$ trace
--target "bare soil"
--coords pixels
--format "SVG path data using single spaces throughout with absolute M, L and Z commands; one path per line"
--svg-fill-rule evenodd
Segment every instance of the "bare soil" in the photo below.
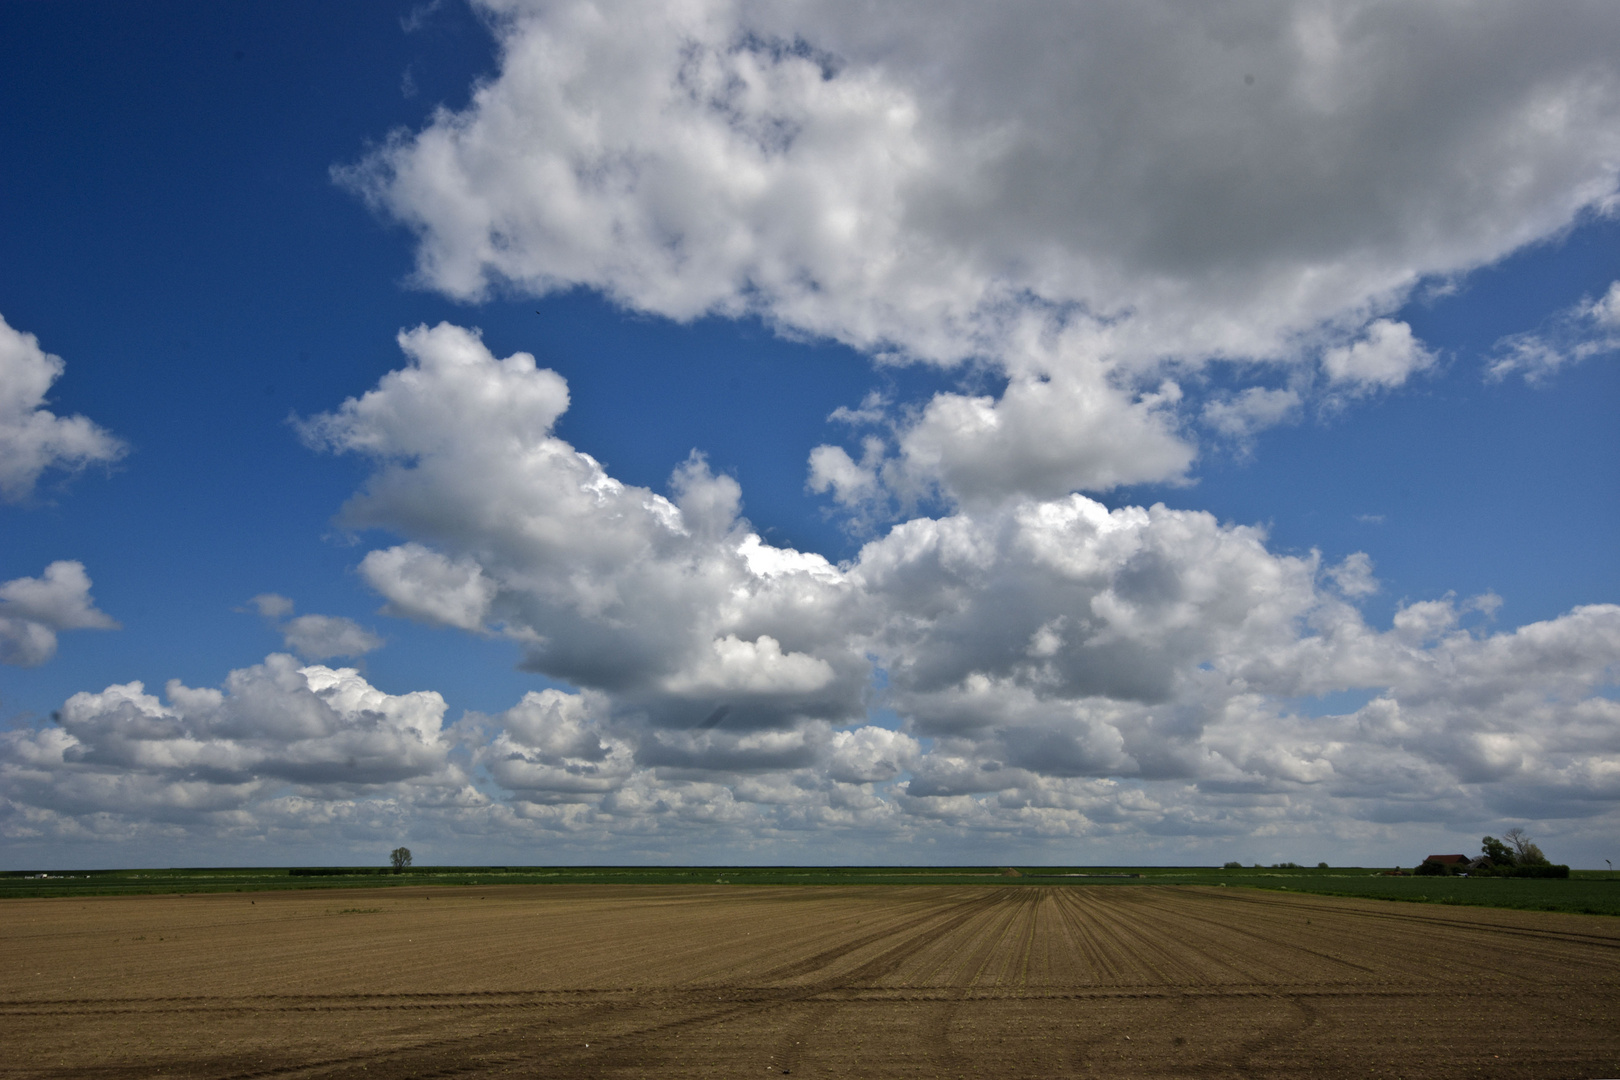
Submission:
M 1620 1077 L 1620 920 L 1603 917 L 1411 905 L 1233 889 L 1152 887 L 812 888 L 505 886 L 0 901 L 0 1077 L 402 1078 L 407 1077 L 1244 1077 Z

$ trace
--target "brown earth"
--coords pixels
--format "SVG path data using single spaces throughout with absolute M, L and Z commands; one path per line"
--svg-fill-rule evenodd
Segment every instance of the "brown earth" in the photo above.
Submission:
M 1437 907 L 1223 889 L 1154 887 L 810 888 L 513 886 L 477 889 L 403 889 L 0 901 L 0 1077 L 660 1077 L 987 1077 L 1620 1076 L 1620 919 Z

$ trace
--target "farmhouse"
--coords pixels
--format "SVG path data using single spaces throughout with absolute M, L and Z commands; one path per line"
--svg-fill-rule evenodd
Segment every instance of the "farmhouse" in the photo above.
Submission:
M 1469 856 L 1458 854 L 1450 855 L 1431 855 L 1425 858 L 1424 862 L 1431 862 L 1455 868 L 1468 868 L 1472 861 Z

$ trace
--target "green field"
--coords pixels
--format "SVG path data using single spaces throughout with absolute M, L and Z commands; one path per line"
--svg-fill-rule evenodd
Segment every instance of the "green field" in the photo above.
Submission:
M 269 868 L 199 868 L 0 872 L 0 898 L 441 885 L 545 884 L 898 885 L 978 885 L 1100 887 L 1188 885 L 1243 887 L 1402 901 L 1620 915 L 1620 872 L 1575 870 L 1567 880 L 1435 877 L 1389 877 L 1376 868 L 1018 867 L 1016 877 L 999 867 L 466 867 L 418 867 L 398 875 L 377 867 Z

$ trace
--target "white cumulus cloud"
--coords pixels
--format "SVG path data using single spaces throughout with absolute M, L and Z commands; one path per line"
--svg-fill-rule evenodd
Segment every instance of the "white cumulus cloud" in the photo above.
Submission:
M 376 471 L 343 512 L 348 525 L 389 530 L 404 542 L 367 555 L 368 576 L 402 613 L 521 642 L 526 667 L 579 689 L 537 691 L 507 713 L 457 727 L 471 757 L 504 795 L 481 813 L 512 834 L 612 838 L 719 828 L 758 840 L 801 830 L 864 829 L 893 841 L 912 835 L 1244 835 L 1285 818 L 1304 833 L 1352 820 L 1373 831 L 1402 815 L 1417 821 L 1484 819 L 1532 799 L 1544 817 L 1602 819 L 1608 771 L 1620 763 L 1608 724 L 1620 655 L 1620 608 L 1598 605 L 1517 630 L 1490 633 L 1468 621 L 1500 604 L 1496 597 L 1409 602 L 1380 630 L 1354 606 L 1378 587 L 1365 552 L 1335 562 L 1270 551 L 1263 531 L 1164 506 L 1108 508 L 1080 494 L 966 502 L 937 517 L 914 517 L 874 537 L 845 565 L 766 542 L 738 513 L 741 488 L 694 457 L 673 470 L 668 496 L 622 483 L 552 432 L 555 414 L 542 410 L 492 441 L 473 412 L 430 414 L 444 378 L 500 416 L 503 400 L 477 383 L 523 395 L 557 377 L 494 358 L 471 332 L 446 326 L 405 335 L 411 364 L 366 396 L 370 416 L 428 416 L 399 442 L 352 404 L 310 422 L 336 446 L 364 446 Z M 1351 691 L 1370 703 L 1339 716 L 1320 716 L 1300 703 Z M 900 730 L 871 722 L 871 706 L 892 710 Z
M 1362 338 L 1350 344 L 1331 348 L 1322 355 L 1322 366 L 1332 384 L 1347 384 L 1354 389 L 1389 388 L 1402 385 L 1414 373 L 1432 366 L 1434 358 L 1414 336 L 1408 324 L 1381 318 L 1368 326 Z
M 839 572 L 820 557 L 766 546 L 738 515 L 740 488 L 695 457 L 674 470 L 669 497 L 615 481 L 596 461 L 551 434 L 552 425 L 568 398 L 562 380 L 524 355 L 497 361 L 472 332 L 444 325 L 401 335 L 411 366 L 385 377 L 375 391 L 305 425 L 335 449 L 362 449 L 378 468 L 342 513 L 350 527 L 383 527 L 405 538 L 405 543 L 372 552 L 361 562 L 362 573 L 397 614 L 472 630 L 499 630 L 524 644 L 527 666 L 572 683 L 613 693 L 652 711 L 659 723 L 691 724 L 727 704 L 734 724 L 777 723 L 788 717 L 858 717 L 868 665 L 856 646 L 828 628 L 858 618 Z M 539 401 L 539 407 L 517 409 L 512 401 Z M 439 408 L 459 395 L 460 407 Z M 483 422 L 486 409 L 502 419 Z
M 14 839 L 73 835 L 77 822 L 121 822 L 139 832 L 178 826 L 214 836 L 258 837 L 282 820 L 319 826 L 367 799 L 454 804 L 467 779 L 447 757 L 451 744 L 442 727 L 445 701 L 433 691 L 390 695 L 371 687 L 355 670 L 299 665 L 289 656 L 274 653 L 261 664 L 231 672 L 221 688 L 191 688 L 171 679 L 161 700 L 138 681 L 74 695 L 62 706 L 53 725 L 0 734 L 0 826 Z
M 83 416 L 59 417 L 46 408 L 46 394 L 66 368 L 62 358 L 44 352 L 33 334 L 17 331 L 0 316 L 0 501 L 19 502 L 31 497 L 41 476 L 51 468 L 74 471 L 94 463 L 110 463 L 122 457 L 127 449 L 121 441 Z
M 1194 456 L 1191 440 L 1157 391 L 1167 372 L 1222 358 L 1323 364 L 1333 393 L 1397 387 L 1433 360 L 1390 315 L 1422 280 L 1455 277 L 1565 228 L 1584 210 L 1607 207 L 1617 191 L 1620 22 L 1604 7 L 1561 5 L 1558 14 L 1492 5 L 1228 4 L 1194 10 L 1152 2 L 1117 11 L 1093 6 L 817 2 L 484 0 L 500 43 L 500 68 L 461 111 L 444 110 L 338 173 L 345 183 L 417 232 L 419 279 L 457 298 L 479 298 L 498 286 L 541 294 L 587 285 L 634 309 L 680 318 L 754 313 L 792 333 L 826 336 L 888 358 L 986 362 L 1013 380 L 1001 399 L 944 394 L 913 424 L 901 413 L 890 480 L 901 497 L 920 483 L 974 499 L 994 472 L 1003 488 L 1044 496 L 1183 476 Z M 811 481 L 846 502 L 867 482 L 824 453 Z M 1240 399 L 1257 408 L 1208 416 L 1219 431 L 1286 415 L 1279 400 Z
M 307 660 L 322 660 L 340 657 L 359 657 L 382 647 L 386 643 L 376 633 L 346 617 L 314 614 L 291 617 L 295 606 L 292 599 L 270 592 L 253 597 L 249 602 L 269 623 L 282 633 L 285 646 Z
M 1297 420 L 1301 410 L 1302 400 L 1298 392 L 1292 389 L 1271 389 L 1260 387 L 1249 387 L 1234 395 L 1206 402 L 1202 412 L 1204 422 L 1221 434 L 1237 440 L 1247 440 L 1260 431 Z
M 320 660 L 338 657 L 358 657 L 382 647 L 384 642 L 378 635 L 347 617 L 307 614 L 290 619 L 282 628 L 286 645 L 306 659 Z
M 117 629 L 119 624 L 97 608 L 90 594 L 91 582 L 82 563 L 70 560 L 60 560 L 49 564 L 40 578 L 23 577 L 0 584 L 0 663 L 16 666 L 33 667 L 45 663 L 56 654 L 58 631 L 80 629 Z

